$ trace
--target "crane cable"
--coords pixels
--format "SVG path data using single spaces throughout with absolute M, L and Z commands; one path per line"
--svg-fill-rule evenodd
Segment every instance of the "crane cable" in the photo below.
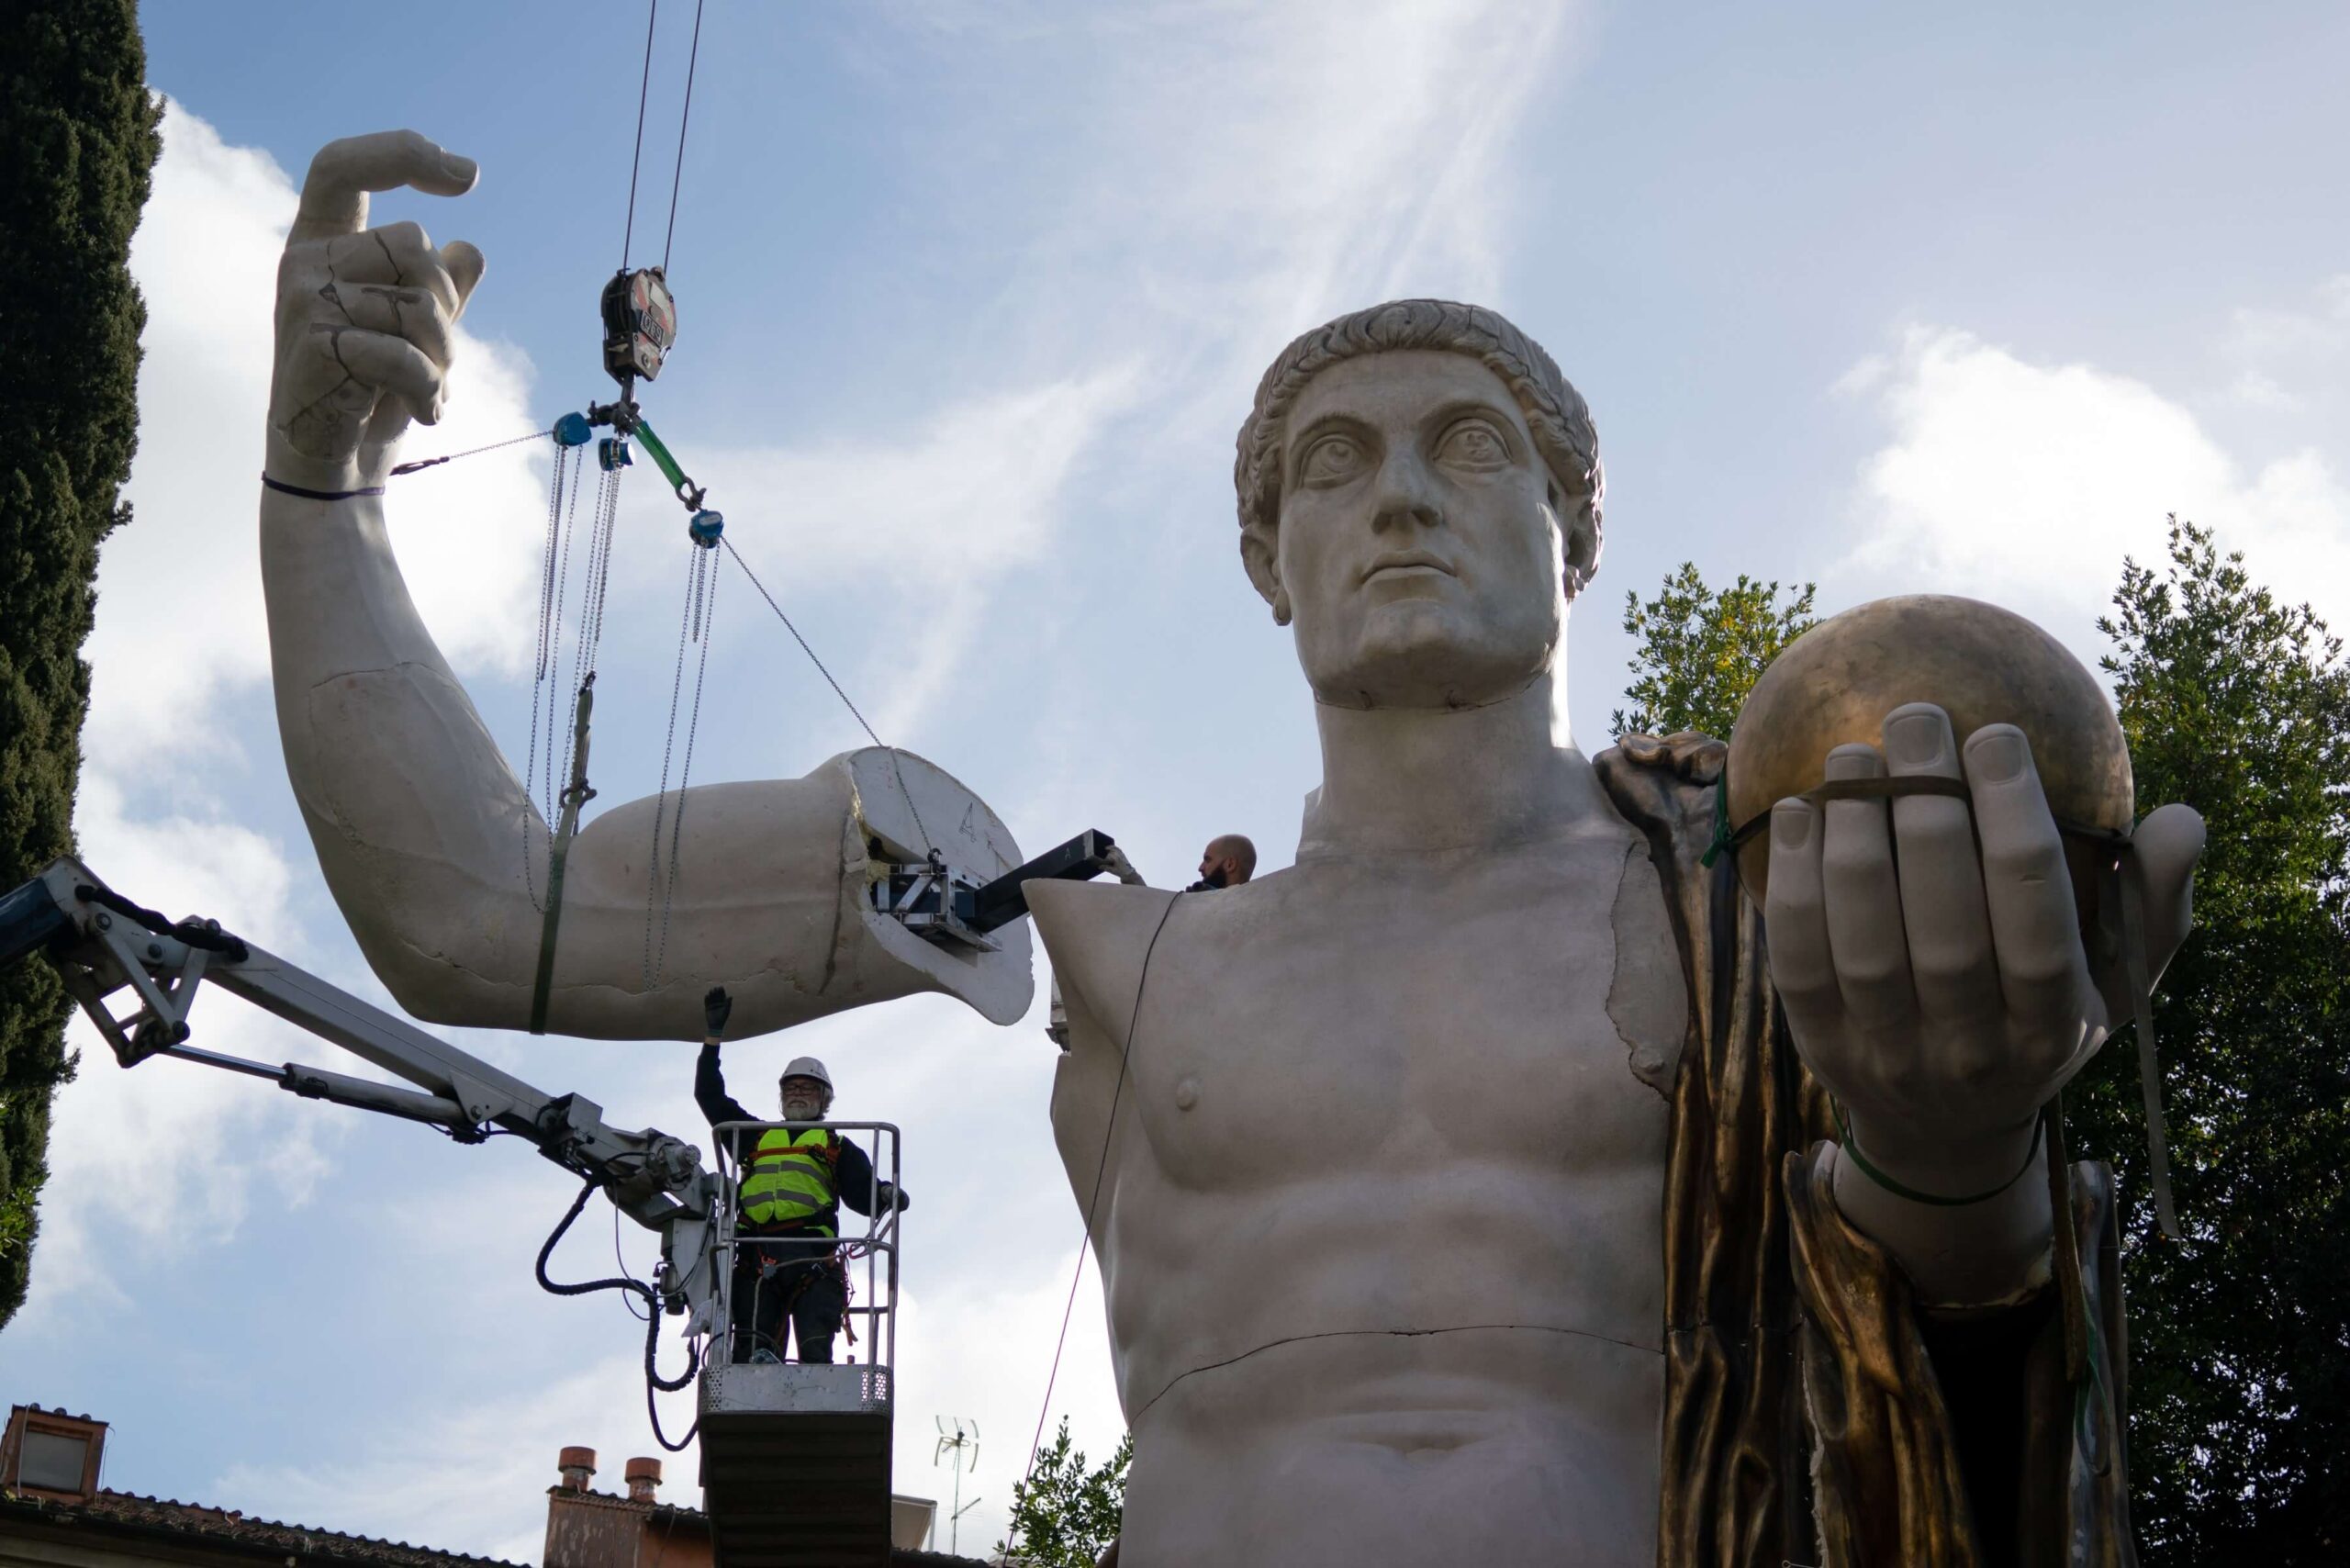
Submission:
M 1170 896 L 1146 947 L 1137 981 L 1136 993 L 1125 1039 L 1121 1043 L 1119 1064 L 1095 1174 L 1085 1214 L 1084 1229 L 1036 1426 L 1026 1469 L 1015 1493 L 1025 1488 L 1033 1478 L 1041 1446 L 1042 1429 L 1047 1416 L 1088 1249 L 1092 1243 L 1094 1221 L 1102 1192 L 1124 1084 L 1126 1081 L 1138 1022 L 1155 948 L 1182 893 Z

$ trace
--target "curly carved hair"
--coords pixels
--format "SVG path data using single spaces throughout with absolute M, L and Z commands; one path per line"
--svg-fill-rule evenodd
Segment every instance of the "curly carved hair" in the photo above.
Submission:
M 1388 302 L 1338 318 L 1297 338 L 1277 357 L 1259 384 L 1253 409 L 1237 433 L 1235 476 L 1244 560 L 1261 594 L 1272 599 L 1272 584 L 1263 566 L 1272 560 L 1281 502 L 1281 453 L 1286 419 L 1307 383 L 1332 364 L 1367 353 L 1416 349 L 1457 353 L 1475 358 L 1497 375 L 1516 398 L 1539 452 L 1563 498 L 1564 591 L 1572 600 L 1595 572 L 1600 553 L 1603 482 L 1595 430 L 1587 406 L 1546 351 L 1495 311 L 1449 301 L 1424 298 Z

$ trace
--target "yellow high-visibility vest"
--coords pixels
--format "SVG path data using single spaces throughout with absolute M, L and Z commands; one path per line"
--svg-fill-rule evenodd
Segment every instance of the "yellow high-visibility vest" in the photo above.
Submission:
M 827 1129 L 771 1129 L 762 1134 L 739 1187 L 740 1212 L 744 1219 L 763 1227 L 792 1226 L 836 1207 L 836 1170 L 839 1155 L 838 1137 Z M 829 1224 L 811 1226 L 810 1234 L 830 1236 L 835 1233 Z

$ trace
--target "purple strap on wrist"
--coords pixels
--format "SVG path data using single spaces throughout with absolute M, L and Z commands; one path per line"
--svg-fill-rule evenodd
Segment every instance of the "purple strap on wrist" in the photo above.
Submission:
M 334 501 L 360 497 L 379 496 L 385 493 L 384 486 L 341 491 L 321 491 L 296 486 L 276 480 L 265 473 L 260 477 L 264 487 L 279 492 L 307 498 L 327 501 Z

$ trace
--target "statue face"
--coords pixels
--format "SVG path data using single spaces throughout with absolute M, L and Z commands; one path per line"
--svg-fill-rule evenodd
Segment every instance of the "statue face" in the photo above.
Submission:
M 1300 661 L 1319 700 L 1345 707 L 1467 707 L 1496 701 L 1521 690 L 1550 666 L 1565 623 L 1562 545 L 1550 480 L 1517 404 L 1501 379 L 1475 359 L 1450 352 L 1407 349 L 1345 360 L 1315 376 L 1286 420 L 1276 578 L 1291 607 Z

